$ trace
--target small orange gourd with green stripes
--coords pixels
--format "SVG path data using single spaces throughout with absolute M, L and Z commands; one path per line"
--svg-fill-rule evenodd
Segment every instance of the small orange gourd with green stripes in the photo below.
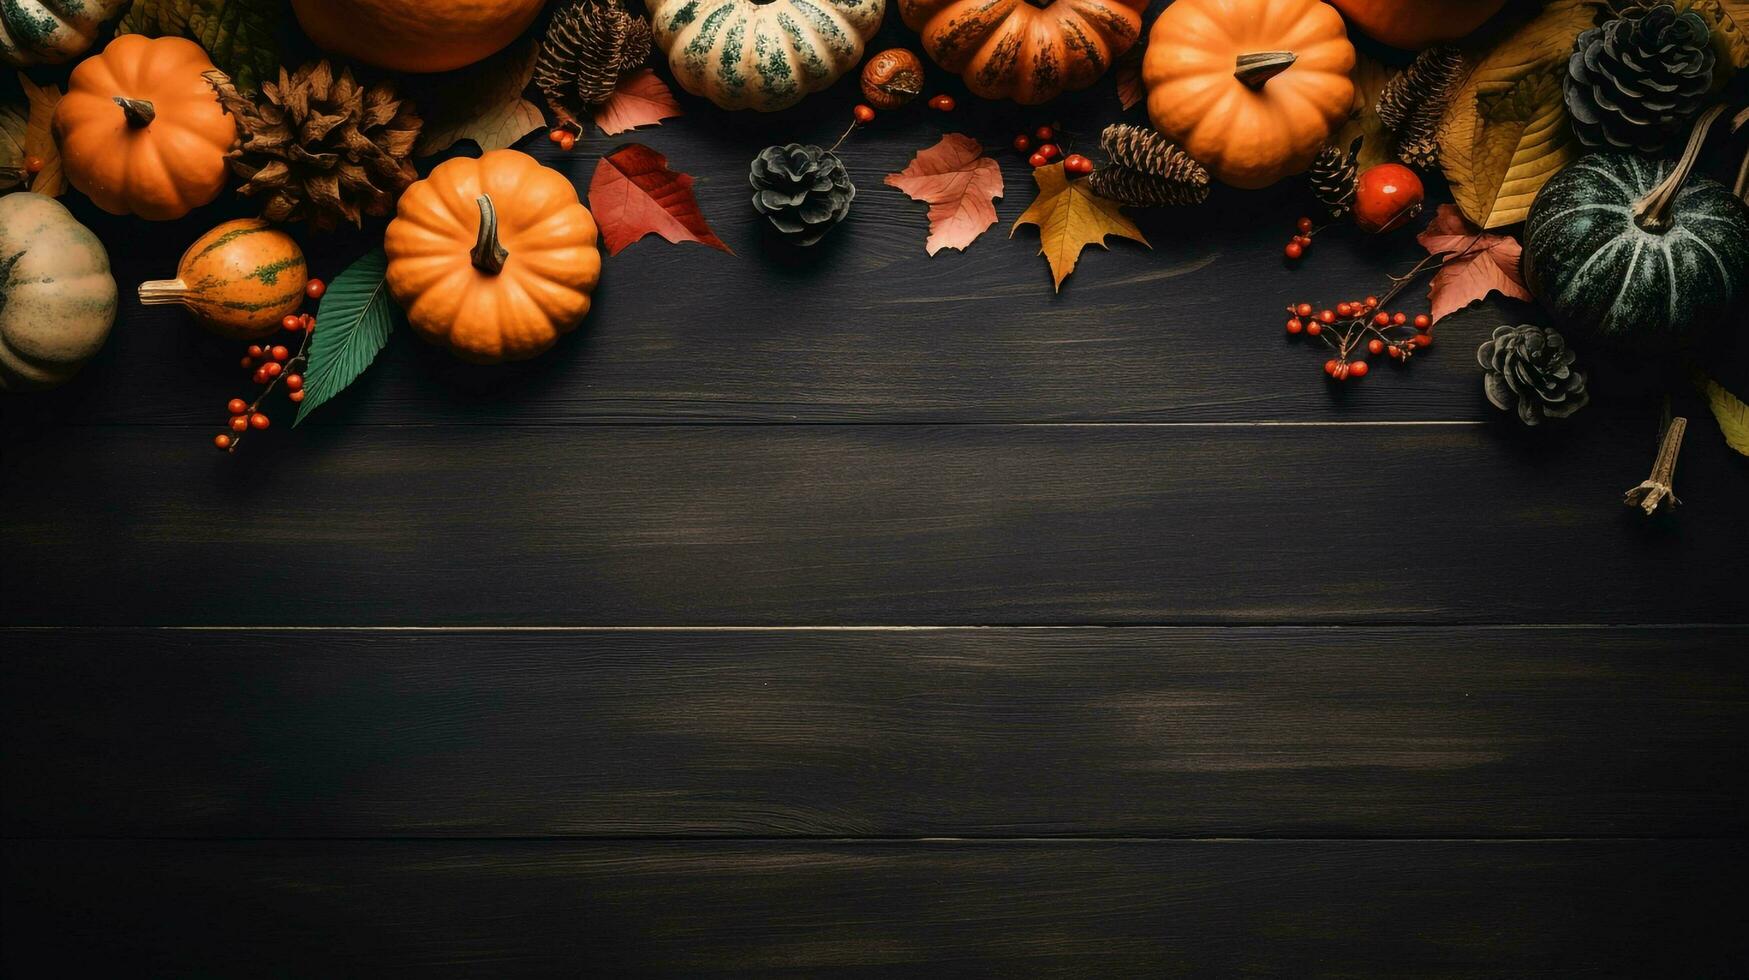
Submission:
M 239 339 L 258 339 L 281 329 L 282 318 L 301 307 L 308 276 L 304 256 L 299 246 L 289 235 L 258 218 L 232 220 L 219 225 L 197 239 L 180 259 L 175 279 L 150 281 L 138 287 L 142 305 L 178 304 L 186 307 L 203 326 L 219 335 Z

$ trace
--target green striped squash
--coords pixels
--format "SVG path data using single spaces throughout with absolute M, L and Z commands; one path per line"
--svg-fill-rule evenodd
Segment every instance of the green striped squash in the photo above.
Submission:
M 1669 175 L 1676 163 L 1623 153 L 1602 153 L 1582 157 L 1544 184 L 1529 212 L 1524 230 L 1523 271 L 1533 293 L 1565 330 L 1597 337 L 1625 350 L 1652 351 L 1689 344 L 1707 329 L 1736 315 L 1736 305 L 1749 297 L 1749 209 L 1723 184 L 1700 175 L 1689 175 L 1669 205 L 1660 229 L 1642 228 L 1634 209 Z
M 259 339 L 280 330 L 283 317 L 297 311 L 302 304 L 308 276 L 304 254 L 290 235 L 259 218 L 225 221 L 196 240 L 179 260 L 176 279 L 143 282 L 137 291 L 142 305 L 182 305 L 200 324 L 216 334 L 237 339 Z
M 827 87 L 860 62 L 866 41 L 879 29 L 887 0 L 649 0 L 655 41 L 668 56 L 674 76 L 688 92 L 707 98 L 724 109 L 780 110 L 794 105 L 807 95 Z
M 0 0 L 0 58 L 13 67 L 64 63 L 82 54 L 91 47 L 101 23 L 128 6 L 130 0 Z

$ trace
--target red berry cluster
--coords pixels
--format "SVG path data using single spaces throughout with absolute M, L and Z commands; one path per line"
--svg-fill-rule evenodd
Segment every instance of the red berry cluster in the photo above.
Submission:
M 571 151 L 576 144 L 577 134 L 569 124 L 564 124 L 549 131 L 548 137 L 551 142 L 559 146 L 562 151 Z
M 1340 302 L 1333 308 L 1317 310 L 1309 303 L 1302 302 L 1287 306 L 1286 332 L 1292 336 L 1304 335 L 1323 339 L 1338 355 L 1324 363 L 1325 373 L 1336 381 L 1363 377 L 1370 371 L 1365 357 L 1388 353 L 1393 360 L 1404 362 L 1418 350 L 1432 345 L 1432 318 L 1428 315 L 1386 311 L 1379 297 L 1368 296 L 1362 300 Z
M 1284 249 L 1284 257 L 1289 260 L 1299 260 L 1311 246 L 1316 229 L 1311 217 L 1301 216 L 1296 223 L 1296 232 Z
M 283 381 L 290 401 L 296 405 L 305 398 L 303 371 L 307 366 L 306 350 L 316 325 L 316 318 L 308 313 L 286 315 L 280 326 L 296 337 L 297 349 L 295 353 L 285 344 L 250 344 L 240 362 L 241 368 L 251 371 L 252 381 L 263 388 L 251 402 L 239 397 L 230 399 L 225 407 L 229 416 L 229 431 L 216 435 L 212 441 L 217 449 L 228 452 L 234 451 L 247 431 L 267 429 L 271 423 L 270 417 L 258 409 L 277 384 Z M 318 301 L 325 292 L 325 283 L 313 278 L 306 283 L 305 296 Z
M 1058 142 L 1057 127 L 1053 125 L 1040 125 L 1032 134 L 1022 133 L 1016 135 L 1011 143 L 1017 153 L 1027 155 L 1027 162 L 1035 169 L 1047 165 L 1061 157 L 1067 174 L 1079 176 L 1092 173 L 1094 166 L 1090 159 L 1080 154 L 1070 154 L 1065 157 Z

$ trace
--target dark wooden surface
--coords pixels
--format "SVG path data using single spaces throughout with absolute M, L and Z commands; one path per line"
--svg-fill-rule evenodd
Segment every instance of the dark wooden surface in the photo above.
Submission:
M 1043 111 L 987 106 L 888 114 L 844 150 L 860 192 L 851 219 L 811 253 L 775 248 L 746 204 L 745 161 L 770 141 L 835 139 L 852 97 L 843 87 L 777 117 L 728 116 L 685 97 L 690 116 L 637 136 L 695 175 L 703 209 L 737 255 L 646 240 L 607 262 L 597 312 L 550 355 L 527 365 L 475 369 L 401 335 L 362 381 L 296 431 L 281 423 L 227 459 L 208 445 L 240 383 L 236 346 L 203 336 L 175 312 L 125 302 L 112 342 L 76 381 L 53 393 L 0 400 L 0 766 L 4 973 L 9 975 L 863 975 L 1724 976 L 1749 974 L 1741 883 L 1749 869 L 1749 616 L 1749 470 L 1682 385 L 1673 405 L 1691 419 L 1676 518 L 1642 522 L 1617 502 L 1649 470 L 1665 377 L 1593 356 L 1596 403 L 1566 428 L 1526 434 L 1486 405 L 1472 351 L 1494 324 L 1537 318 L 1534 307 L 1498 302 L 1461 315 L 1414 366 L 1332 389 L 1314 352 L 1281 336 L 1281 304 L 1377 293 L 1418 257 L 1412 239 L 1330 231 L 1297 270 L 1278 251 L 1305 201 L 1291 185 L 1141 219 L 1153 245 L 1091 249 L 1057 296 L 1029 228 L 1004 236 L 1034 192 L 1020 160 L 1006 152 L 999 225 L 964 254 L 923 255 L 924 209 L 879 180 L 951 128 L 999 148 L 1021 127 L 1074 119 L 1083 149 L 1118 109 L 1109 83 Z M 167 274 L 184 245 L 240 201 L 155 227 L 99 214 L 68 200 L 108 243 L 123 286 Z M 312 269 L 328 277 L 370 244 L 369 232 L 308 241 Z M 591 136 L 571 155 L 527 145 L 582 186 L 610 140 Z

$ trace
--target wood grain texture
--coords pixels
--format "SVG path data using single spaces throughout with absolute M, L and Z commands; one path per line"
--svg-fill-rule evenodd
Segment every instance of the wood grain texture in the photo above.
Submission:
M 1742 622 L 1749 611 L 1731 586 L 1749 573 L 1749 527 L 1742 519 L 1749 463 L 1716 443 L 1708 422 L 1694 429 L 1677 478 L 1686 502 L 1680 520 L 1646 523 L 1619 500 L 1650 468 L 1654 431 L 1583 425 L 1541 444 L 1487 427 L 821 426 L 506 428 L 298 429 L 235 459 L 212 452 L 203 429 L 104 427 L 11 441 L 0 477 L 0 529 L 16 576 L 0 596 L 0 622 L 9 625 L 891 625 Z
M 1741 880 L 1749 853 L 1742 841 L 1461 842 L 700 842 L 591 844 L 558 842 L 13 842 L 1 845 L 7 878 L 5 966 L 12 975 L 76 975 L 114 970 L 156 975 L 255 975 L 263 970 L 301 976 L 1150 976 L 1729 976 L 1749 964 Z
M 11 800 L 0 829 L 7 836 L 91 837 L 651 836 L 1740 836 L 1749 826 L 1749 678 L 1739 666 L 1749 629 L 1082 629 L 425 632 L 100 630 L 0 632 L 0 780 Z

